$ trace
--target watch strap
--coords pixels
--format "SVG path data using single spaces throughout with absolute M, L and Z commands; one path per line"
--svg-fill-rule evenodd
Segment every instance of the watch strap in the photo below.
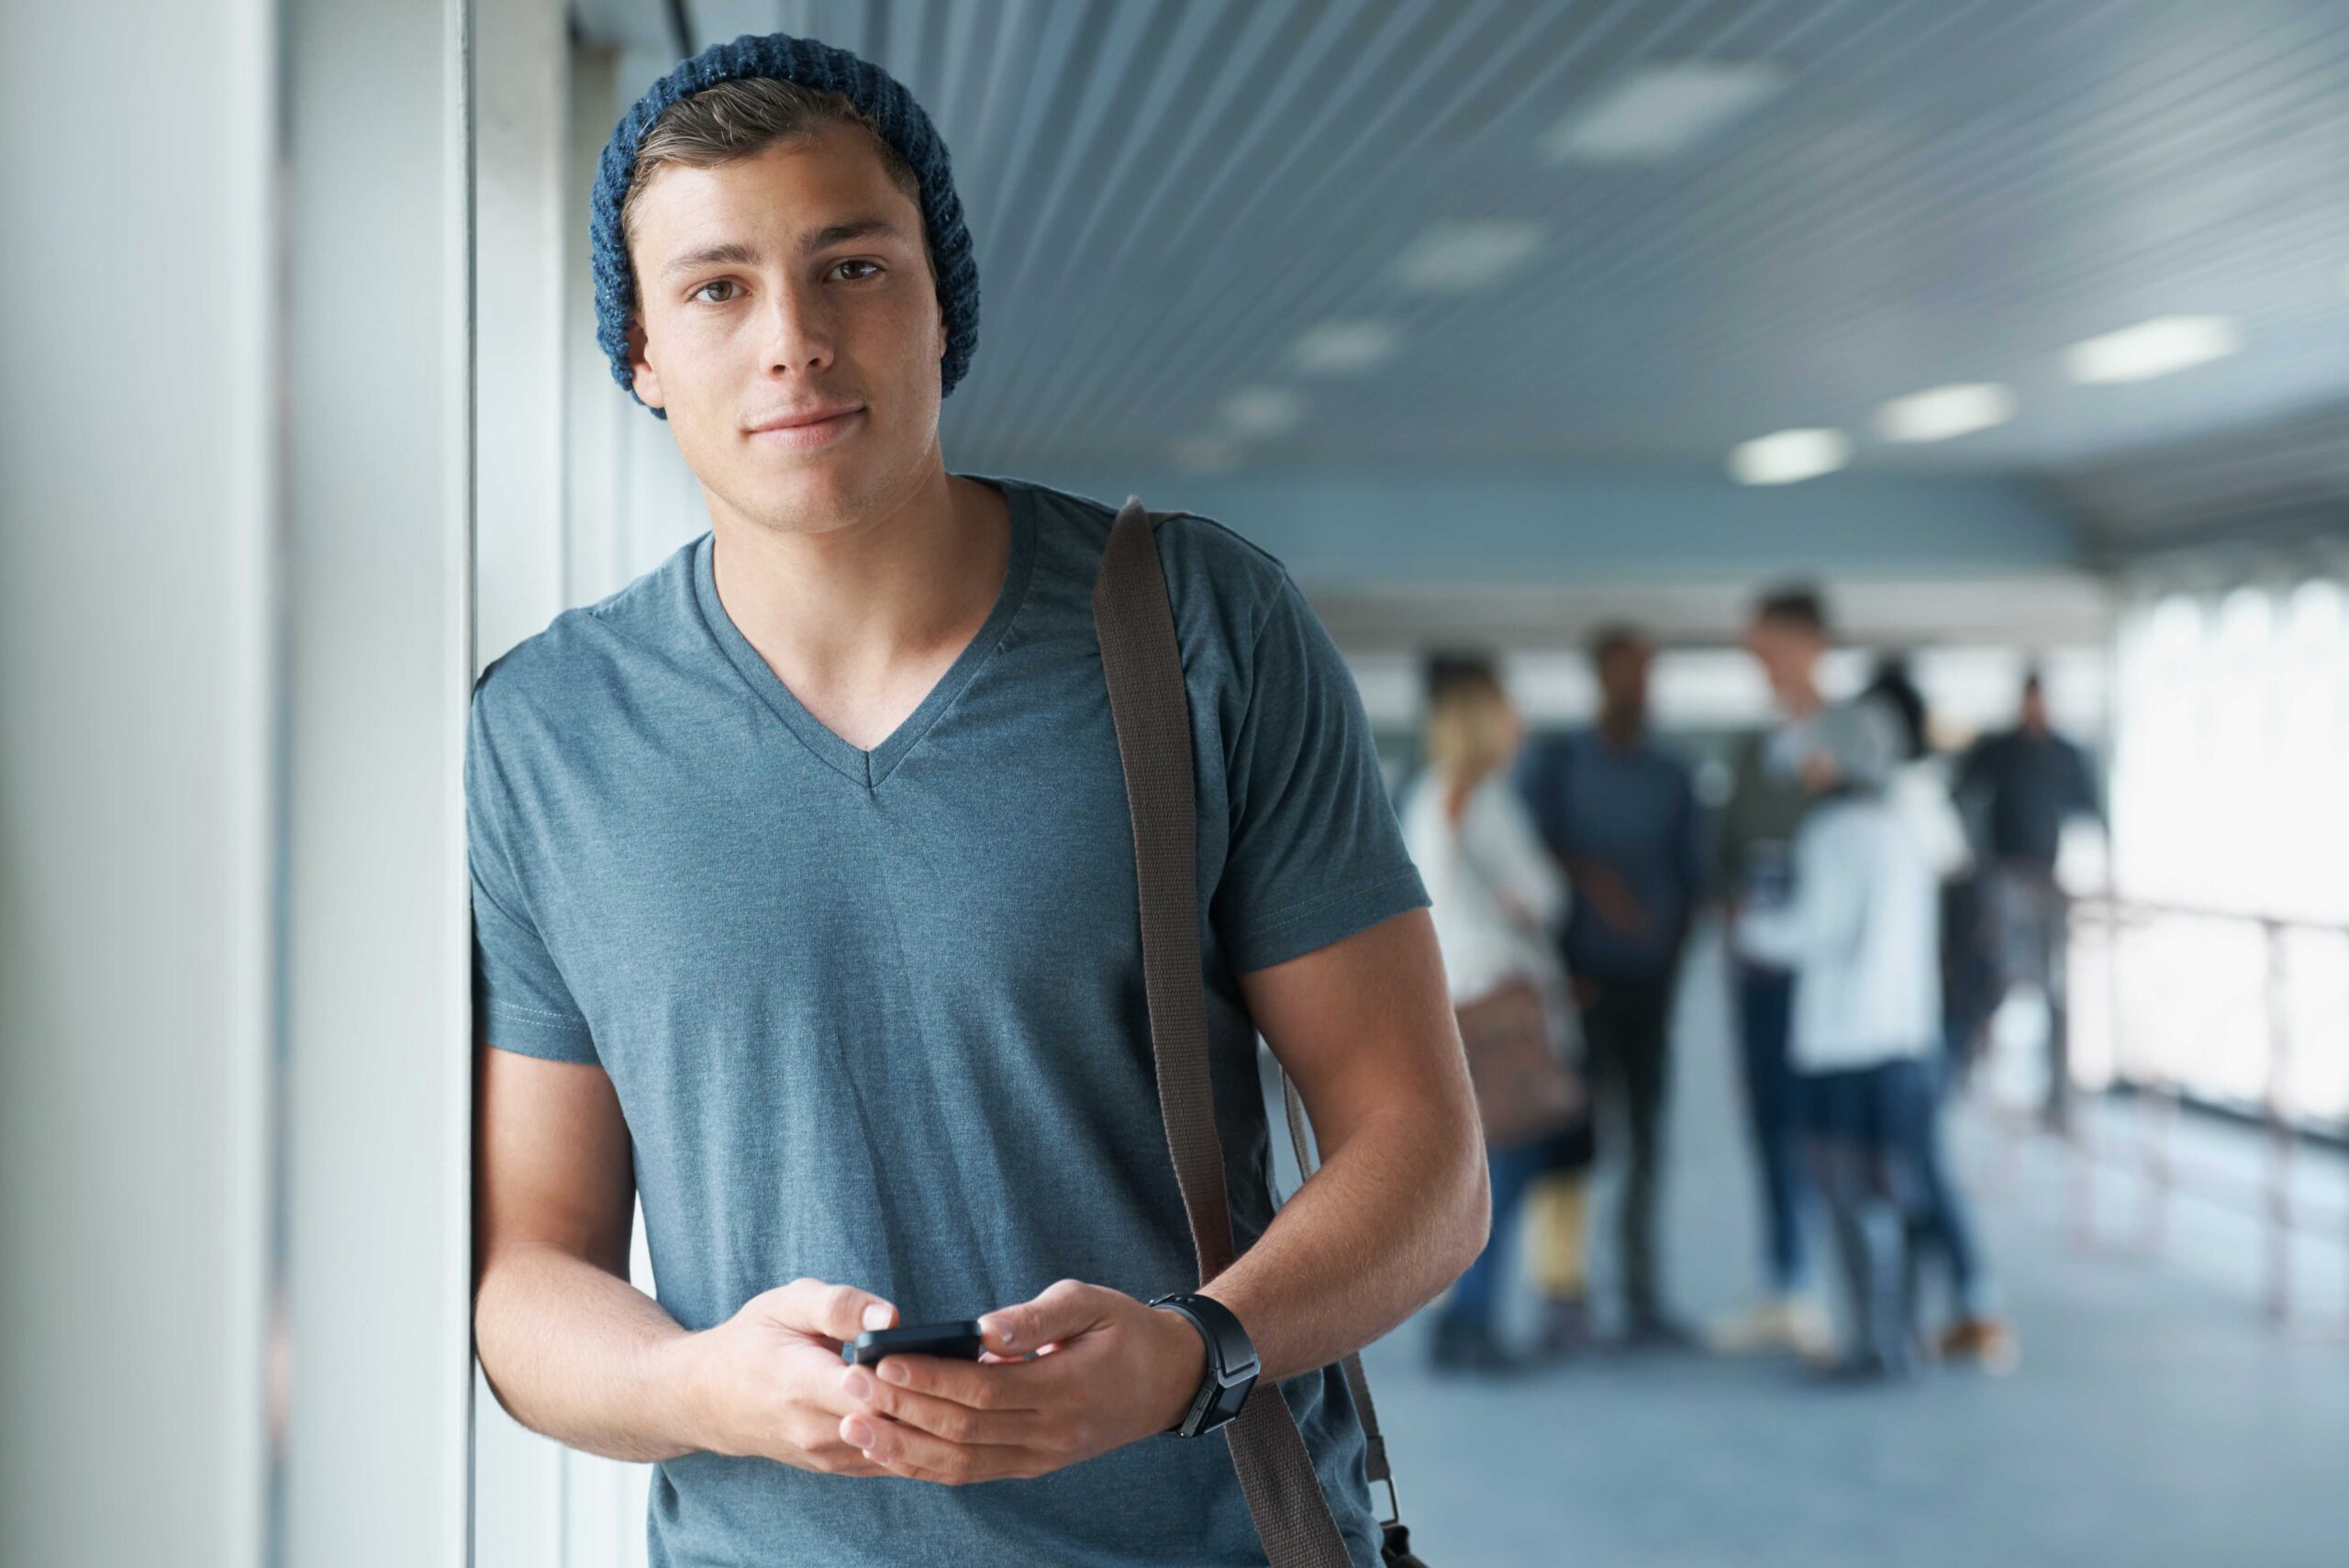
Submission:
M 1261 1371 L 1261 1362 L 1244 1327 L 1226 1305 L 1211 1297 L 1191 1293 L 1173 1293 L 1152 1301 L 1148 1305 L 1183 1316 L 1200 1335 L 1207 1350 L 1207 1364 L 1200 1385 L 1183 1420 L 1170 1429 L 1182 1437 L 1193 1437 L 1224 1425 L 1238 1416 Z

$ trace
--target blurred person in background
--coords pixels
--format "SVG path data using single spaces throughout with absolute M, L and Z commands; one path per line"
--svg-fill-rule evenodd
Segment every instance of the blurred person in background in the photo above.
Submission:
M 2032 670 L 2023 682 L 2018 724 L 1976 741 L 1960 762 L 1954 791 L 1976 828 L 1984 872 L 1984 905 L 1996 961 L 1995 988 L 1984 1018 L 2019 985 L 2033 984 L 2045 999 L 2048 1072 L 2043 1116 L 2052 1129 L 2065 1130 L 2069 1123 L 2068 959 L 2069 899 L 2055 874 L 2063 828 L 2075 817 L 2103 821 L 2092 764 L 2085 750 L 2053 730 L 2041 673 Z
M 1796 829 L 1789 884 L 1782 900 L 1740 911 L 1732 929 L 1739 952 L 1795 974 L 1789 1050 L 1792 1110 L 1810 1170 L 1826 1199 L 1847 1291 L 1849 1339 L 1838 1363 L 1840 1373 L 1870 1379 L 1913 1372 L 1917 1361 L 1909 1245 L 1927 1212 L 1921 1154 L 1932 1124 L 1932 1063 L 1939 1052 L 1938 878 L 1924 843 L 1894 803 L 1887 729 L 1868 719 L 1881 706 L 1864 701 L 1828 710 L 1809 731 L 1809 751 L 1798 764 L 1803 789 L 1816 804 Z
M 1932 746 L 1927 700 L 1914 681 L 1906 656 L 1894 654 L 1879 659 L 1865 695 L 1882 701 L 1899 720 L 1909 775 L 1923 779 L 1930 797 L 1912 788 L 1911 798 L 1929 798 L 1927 826 L 1937 867 L 1942 870 L 1942 959 L 1944 1060 L 1942 1073 L 1944 1093 L 1963 1082 L 1974 1047 L 1998 1000 L 1995 970 L 1983 904 L 1981 870 L 1962 817 L 1954 806 L 1953 773 Z
M 1635 1347 L 1678 1347 L 1691 1340 L 1666 1306 L 1658 1277 L 1656 1237 L 1664 1121 L 1669 1089 L 1669 1038 L 1675 985 L 1701 882 L 1700 820 L 1690 767 L 1650 736 L 1648 693 L 1655 648 L 1643 632 L 1620 624 L 1600 628 L 1589 644 L 1601 705 L 1595 725 L 1527 747 L 1518 781 L 1540 833 L 1575 893 L 1561 949 L 1580 1010 L 1597 1123 L 1603 1138 L 1620 1138 L 1624 1163 L 1619 1224 L 1623 1297 L 1622 1343 Z
M 1566 917 L 1570 897 L 1508 774 L 1524 740 L 1524 728 L 1488 657 L 1448 653 L 1429 662 L 1424 771 L 1408 791 L 1400 814 L 1404 840 L 1427 885 L 1437 941 L 1486 1116 L 1492 1196 L 1491 1231 L 1486 1249 L 1454 1285 L 1437 1319 L 1432 1358 L 1439 1370 L 1507 1370 L 1519 1363 L 1497 1334 L 1496 1311 L 1526 1199 L 1538 1184 L 1544 1189 L 1536 1243 L 1543 1296 L 1540 1351 L 1567 1354 L 1588 1340 L 1584 1213 L 1592 1141 L 1578 1078 L 1564 1072 L 1577 1047 L 1564 972 L 1556 956 L 1556 933 Z M 1527 1137 L 1497 1125 L 1479 1048 L 1478 1012 L 1508 1006 L 1520 997 L 1564 1088 L 1563 1108 Z
M 1821 595 L 1808 585 L 1788 585 L 1766 593 L 1754 604 L 1742 641 L 1768 683 L 1778 722 L 1743 737 L 1731 752 L 1731 789 L 1720 813 L 1716 834 L 1715 888 L 1731 911 L 1767 911 L 1789 896 L 1793 840 L 1813 799 L 1802 778 L 1805 761 L 1820 751 L 1820 731 L 1831 711 L 1818 684 L 1819 666 L 1830 646 L 1829 618 Z M 1805 1292 L 1809 1273 L 1804 1223 L 1813 1195 L 1801 1152 L 1796 1089 L 1788 1055 L 1796 984 L 1791 966 L 1732 945 L 1740 1065 L 1763 1204 L 1765 1280 L 1763 1298 L 1712 1330 L 1713 1346 L 1728 1353 L 1787 1349 L 1816 1360 L 1832 1354 L 1831 1335 L 1824 1314 Z M 1877 732 L 1883 757 L 1893 754 L 1897 721 L 1881 703 L 1846 705 L 1851 719 Z
M 1898 719 L 1898 753 L 1887 775 L 1886 802 L 1923 853 L 1939 884 L 1939 968 L 1943 994 L 1941 1052 L 1928 1064 L 1932 1093 L 1928 1118 L 1911 1151 L 1918 1202 L 1909 1218 L 1908 1288 L 1913 1300 L 1920 1283 L 1912 1276 L 1925 1259 L 1938 1256 L 1949 1278 L 1954 1315 L 1935 1339 L 1935 1351 L 1944 1359 L 1976 1361 L 1996 1373 L 2010 1370 L 2020 1359 L 2019 1340 L 1995 1308 L 1996 1292 L 1964 1198 L 1950 1173 L 1943 1143 L 1941 1116 L 1959 1080 L 1963 1062 L 1952 1048 L 1959 1020 L 1980 1012 L 1987 987 L 1978 924 L 1969 924 L 1976 904 L 1967 892 L 1976 884 L 1970 845 L 1951 796 L 1950 771 L 1932 748 L 1928 704 L 1904 657 L 1893 654 L 1879 660 L 1865 695 Z M 1960 989 L 1965 999 L 1953 1003 L 1952 993 Z

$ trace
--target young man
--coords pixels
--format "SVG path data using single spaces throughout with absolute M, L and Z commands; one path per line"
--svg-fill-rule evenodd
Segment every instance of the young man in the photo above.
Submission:
M 1824 604 L 1816 591 L 1797 585 L 1769 593 L 1756 602 L 1743 643 L 1761 669 L 1781 717 L 1776 726 L 1746 737 L 1734 752 L 1731 792 L 1721 812 L 1716 839 L 1718 889 L 1732 908 L 1763 909 L 1786 900 L 1797 830 L 1811 802 L 1801 777 L 1804 762 L 1820 750 L 1822 730 L 1851 724 L 1873 732 L 1868 754 L 1889 758 L 1896 752 L 1895 719 L 1878 705 L 1867 701 L 1831 708 L 1820 688 L 1817 672 L 1831 642 Z M 1787 1348 L 1818 1360 L 1831 1354 L 1831 1338 L 1824 1315 L 1806 1293 L 1805 1212 L 1810 1195 L 1801 1151 L 1797 1087 L 1788 1055 L 1796 983 L 1791 968 L 1745 952 L 1738 962 L 1736 1001 L 1744 1088 L 1764 1206 L 1766 1286 L 1761 1301 L 1714 1330 L 1715 1348 L 1731 1351 Z
M 507 1410 L 565 1443 L 658 1465 L 650 1503 L 653 1563 L 1234 1563 L 1264 1560 L 1226 1443 L 1169 1438 L 1208 1378 L 1208 1329 L 1249 1339 L 1263 1368 L 1252 1399 L 1286 1399 L 1353 1561 L 1378 1561 L 1355 1409 L 1336 1362 L 1434 1296 L 1482 1248 L 1487 1204 L 1476 1118 L 1418 875 L 1403 851 L 1357 697 L 1332 646 L 1276 561 L 1211 522 L 1177 518 L 1157 531 L 1184 659 L 1195 747 L 1205 1001 L 1239 1262 L 1201 1288 L 1154 1087 L 1129 816 L 1089 602 L 1110 510 L 1036 484 L 948 473 L 936 423 L 974 340 L 976 278 L 942 146 L 903 87 L 855 57 L 780 35 L 713 49 L 655 86 L 614 132 L 597 187 L 596 269 L 605 341 L 622 384 L 668 420 L 707 498 L 712 531 L 610 600 L 563 615 L 484 674 L 474 706 L 467 771 L 482 1027 L 479 1357 Z M 1301 1087 L 1326 1163 L 1275 1217 L 1253 1040 L 1259 1029 Z M 983 1362 L 911 1355 L 844 1368 L 839 1347 L 863 1329 L 974 1318 L 984 1326 Z M 658 1302 L 626 1282 L 632 1201 L 643 1203 Z M 1187 1315 L 1150 1302 L 1196 1291 Z
M 2049 1008 L 2044 1119 L 2054 1130 L 2065 1130 L 2069 1123 L 2068 981 L 2069 899 L 2054 874 L 2064 827 L 2076 818 L 2103 820 L 2092 764 L 2084 750 L 2053 729 L 2041 675 L 2035 670 L 2023 681 L 2018 722 L 2012 728 L 1983 738 L 1965 755 L 1953 791 L 1977 826 L 1994 938 L 1998 993 L 2026 983 L 2040 986 Z M 1998 1005 L 1995 996 L 1987 1001 L 1984 1017 Z
M 1578 995 L 1604 1137 L 1621 1128 L 1626 1155 L 1620 1221 L 1627 1345 L 1673 1348 L 1689 1340 L 1665 1306 L 1658 1281 L 1655 1236 L 1663 1129 L 1668 1094 L 1668 1048 L 1674 991 L 1701 883 L 1698 811 L 1688 765 L 1653 742 L 1648 729 L 1648 687 L 1654 650 L 1642 632 L 1618 625 L 1603 628 L 1592 639 L 1591 656 L 1602 703 L 1595 726 L 1528 748 L 1519 778 L 1542 837 L 1576 895 L 1564 935 L 1564 958 Z

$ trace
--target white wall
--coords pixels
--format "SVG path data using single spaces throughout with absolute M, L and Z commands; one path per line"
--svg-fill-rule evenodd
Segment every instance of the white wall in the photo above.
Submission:
M 276 43 L 266 0 L 150 0 L 96 8 L 56 4 L 0 6 L 0 333 L 10 364 L 0 386 L 0 1563 L 81 1568 L 245 1568 L 262 1557 L 267 1466 L 262 1379 L 267 1229 L 272 600 L 275 528 L 271 119 Z
M 464 0 L 306 0 L 286 8 L 286 563 L 284 950 L 287 1155 L 284 1188 L 292 1342 L 292 1417 L 283 1516 L 284 1561 L 295 1568 L 403 1568 L 464 1562 L 469 1490 L 470 986 L 461 785 L 462 744 L 471 675 L 471 370 Z

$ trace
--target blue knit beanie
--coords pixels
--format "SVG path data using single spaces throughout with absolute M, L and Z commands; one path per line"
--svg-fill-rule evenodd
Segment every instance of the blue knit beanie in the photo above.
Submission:
M 948 150 L 921 106 L 900 83 L 877 67 L 847 51 L 811 39 L 779 34 L 741 36 L 730 43 L 713 46 L 676 67 L 647 91 L 620 120 L 601 155 L 591 206 L 591 239 L 599 345 L 607 351 L 615 380 L 635 396 L 627 331 L 637 305 L 635 281 L 621 227 L 621 207 L 634 173 L 641 139 L 663 111 L 691 95 L 727 80 L 773 77 L 840 95 L 856 107 L 907 161 L 918 180 L 921 207 L 948 342 L 941 361 L 941 395 L 951 394 L 966 371 L 975 343 L 979 302 L 976 263 L 952 182 Z

